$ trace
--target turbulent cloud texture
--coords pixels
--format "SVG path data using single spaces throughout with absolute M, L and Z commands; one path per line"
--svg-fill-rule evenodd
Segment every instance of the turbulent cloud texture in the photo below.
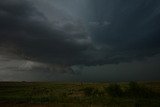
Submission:
M 61 15 L 61 11 L 60 10 L 58 14 L 59 14 L 64 18 L 62 23 L 61 20 L 56 21 L 56 20 L 51 21 L 34 7 L 34 4 L 31 2 L 15 0 L 4 0 L 6 1 L 1 1 L 0 6 L 0 35 L 1 41 L 0 39 L 1 46 L 7 46 L 3 48 L 7 48 L 9 44 L 14 44 L 15 47 L 17 47 L 16 54 L 26 59 L 40 61 L 48 63 L 65 64 L 70 65 L 79 63 L 83 63 L 80 61 L 85 59 L 84 58 L 83 51 L 87 50 L 90 47 L 91 41 L 90 37 L 87 34 L 83 29 L 82 25 L 79 23 L 71 20 L 66 16 Z
M 62 68 L 59 70 L 64 71 L 63 67 L 68 69 L 71 71 L 69 67 L 75 65 L 90 65 L 113 64 L 124 62 L 129 62 L 135 60 L 140 60 L 160 53 L 160 0 L 136 0 L 132 1 L 124 0 L 77 0 L 66 0 L 68 1 L 60 0 L 51 1 L 49 0 L 36 0 L 34 1 L 30 0 L 0 0 L 0 55 L 4 57 L 4 55 L 11 60 L 15 59 L 19 59 L 18 62 L 13 63 L 19 63 L 19 60 L 26 61 L 24 69 L 28 64 L 34 66 L 37 70 L 37 65 L 46 67 L 53 70 L 52 68 Z M 2 63 L 4 62 L 3 58 L 0 58 Z
M 94 17 L 93 21 L 98 20 L 102 21 L 103 23 L 106 19 L 107 20 L 111 23 L 107 26 L 99 27 L 100 26 L 94 27 L 92 29 L 92 34 L 95 36 L 93 37 L 99 44 L 103 45 L 107 45 L 110 46 L 112 51 L 109 52 L 112 52 L 108 55 L 107 55 L 105 60 L 109 62 L 116 62 L 118 63 L 124 61 L 131 61 L 137 59 L 142 59 L 146 57 L 152 56 L 160 52 L 160 19 L 159 21 L 160 15 L 160 1 L 156 0 L 133 0 L 135 1 L 119 0 L 112 1 L 110 0 L 104 0 L 101 2 L 94 0 L 94 12 L 93 10 Z M 109 50 L 104 51 L 107 53 L 108 51 Z

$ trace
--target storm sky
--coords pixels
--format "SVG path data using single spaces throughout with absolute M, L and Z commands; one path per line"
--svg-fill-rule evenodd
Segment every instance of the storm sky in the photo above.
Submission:
M 160 0 L 1 0 L 0 3 L 0 80 L 3 81 L 120 81 L 143 80 L 159 80 L 160 76 Z

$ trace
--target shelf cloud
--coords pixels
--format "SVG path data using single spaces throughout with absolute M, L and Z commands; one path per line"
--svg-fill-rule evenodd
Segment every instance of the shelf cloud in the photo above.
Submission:
M 109 64 L 117 64 L 125 62 L 131 62 L 137 60 L 142 60 L 146 58 L 151 57 L 160 53 L 160 0 L 136 0 L 132 1 L 120 0 L 73 0 L 56 0 L 52 1 L 48 0 L 34 0 L 36 1 L 28 0 L 2 0 L 0 3 L 0 57 L 0 63 L 12 60 L 14 64 L 18 63 L 18 68 L 25 68 L 29 70 L 32 66 L 32 70 L 47 69 L 47 71 L 56 71 L 73 72 L 70 66 L 76 66 L 80 65 L 85 66 L 93 66 Z M 22 66 L 20 61 L 25 61 L 26 65 Z M 4 66 L 0 68 L 4 70 Z

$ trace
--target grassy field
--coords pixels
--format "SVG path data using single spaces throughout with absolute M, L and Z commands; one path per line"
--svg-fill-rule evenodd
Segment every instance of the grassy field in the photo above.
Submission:
M 50 107 L 48 106 L 42 106 L 42 105 L 52 105 L 51 107 L 56 105 L 58 107 L 67 107 L 67 105 L 71 107 L 84 107 L 84 105 L 87 107 L 93 105 L 96 107 L 106 106 L 107 107 L 160 107 L 160 82 L 137 82 L 139 83 L 134 82 L 108 83 L 64 83 L 44 82 L 0 82 L 0 106 L 7 107 L 11 104 L 14 105 L 12 104 L 19 105 L 16 107 L 23 107 L 23 104 L 30 104 L 31 107 L 36 107 L 32 105 L 36 104 L 38 105 L 40 104 L 41 106 L 36 106 L 37 107 Z

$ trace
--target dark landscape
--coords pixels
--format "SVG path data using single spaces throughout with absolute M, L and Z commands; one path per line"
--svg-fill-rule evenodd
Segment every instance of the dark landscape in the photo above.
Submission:
M 0 106 L 3 107 L 28 107 L 26 106 L 35 107 L 55 107 L 53 106 L 60 107 L 159 107 L 160 105 L 160 82 L 131 82 L 109 83 L 64 83 L 44 82 L 1 82 L 0 85 Z

